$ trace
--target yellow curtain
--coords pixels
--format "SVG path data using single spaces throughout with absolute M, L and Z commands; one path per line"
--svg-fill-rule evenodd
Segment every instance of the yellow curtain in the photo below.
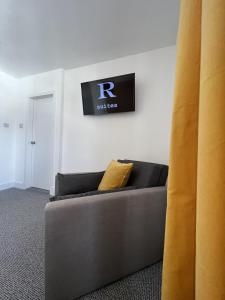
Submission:
M 225 300 L 225 0 L 181 0 L 179 29 L 178 36 L 175 96 L 173 113 L 168 190 L 168 199 L 164 253 L 162 295 L 162 300 Z

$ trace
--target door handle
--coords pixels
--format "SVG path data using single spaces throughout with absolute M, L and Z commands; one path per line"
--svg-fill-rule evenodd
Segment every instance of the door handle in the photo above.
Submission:
M 34 141 L 29 142 L 33 145 L 35 145 L 37 143 Z

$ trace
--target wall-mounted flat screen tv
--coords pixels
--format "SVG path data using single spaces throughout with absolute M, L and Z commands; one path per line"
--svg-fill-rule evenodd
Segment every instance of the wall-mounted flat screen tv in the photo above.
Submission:
M 82 96 L 83 106 L 83 111 L 84 115 L 97 115 L 113 113 L 122 112 L 135 111 L 135 73 L 128 74 L 109 78 L 108 78 L 87 82 L 81 83 Z

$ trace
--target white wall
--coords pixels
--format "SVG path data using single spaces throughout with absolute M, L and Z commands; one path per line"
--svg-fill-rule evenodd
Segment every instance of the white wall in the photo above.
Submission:
M 14 179 L 14 156 L 15 146 L 14 148 L 15 140 L 15 133 L 17 124 L 16 119 L 16 115 L 18 104 L 17 84 L 17 80 L 10 76 L 0 71 L 0 190 L 4 188 L 10 187 L 13 183 Z M 10 127 L 5 127 L 3 123 L 7 123 Z
M 64 80 L 64 112 L 63 137 L 62 170 L 63 172 L 101 170 L 105 168 L 111 159 L 125 158 L 163 163 L 168 163 L 170 129 L 175 63 L 175 46 L 155 50 L 140 54 L 70 70 L 65 71 Z M 80 83 L 112 76 L 120 75 L 134 72 L 136 75 L 136 112 L 122 113 L 100 116 L 83 116 L 82 105 L 81 90 Z
M 56 114 L 55 133 L 54 174 L 58 171 L 67 172 L 80 172 L 105 169 L 110 159 L 126 158 L 163 163 L 168 163 L 170 129 L 172 105 L 175 62 L 175 46 L 155 50 L 140 54 L 70 70 L 56 70 L 16 80 L 0 72 L 0 189 L 12 185 L 26 189 L 29 179 L 29 172 L 27 172 L 27 160 L 29 156 L 29 142 L 26 138 L 29 127 L 28 112 L 30 97 L 48 92 L 54 92 L 56 99 L 54 110 Z M 132 112 L 98 116 L 83 116 L 81 91 L 80 82 L 89 81 L 134 72 L 136 76 L 136 111 Z M 63 110 L 63 125 L 62 140 L 60 140 L 60 114 Z M 9 129 L 2 127 L 4 122 L 10 123 Z M 59 106 L 64 100 L 64 107 Z M 19 128 L 19 124 L 23 124 L 23 128 Z M 61 147 L 62 151 L 60 156 Z

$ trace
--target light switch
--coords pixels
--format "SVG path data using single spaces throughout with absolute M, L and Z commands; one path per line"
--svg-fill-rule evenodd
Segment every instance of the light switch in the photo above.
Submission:
M 5 122 L 4 124 L 3 122 L 3 127 L 5 128 L 9 128 L 10 126 L 10 124 Z

